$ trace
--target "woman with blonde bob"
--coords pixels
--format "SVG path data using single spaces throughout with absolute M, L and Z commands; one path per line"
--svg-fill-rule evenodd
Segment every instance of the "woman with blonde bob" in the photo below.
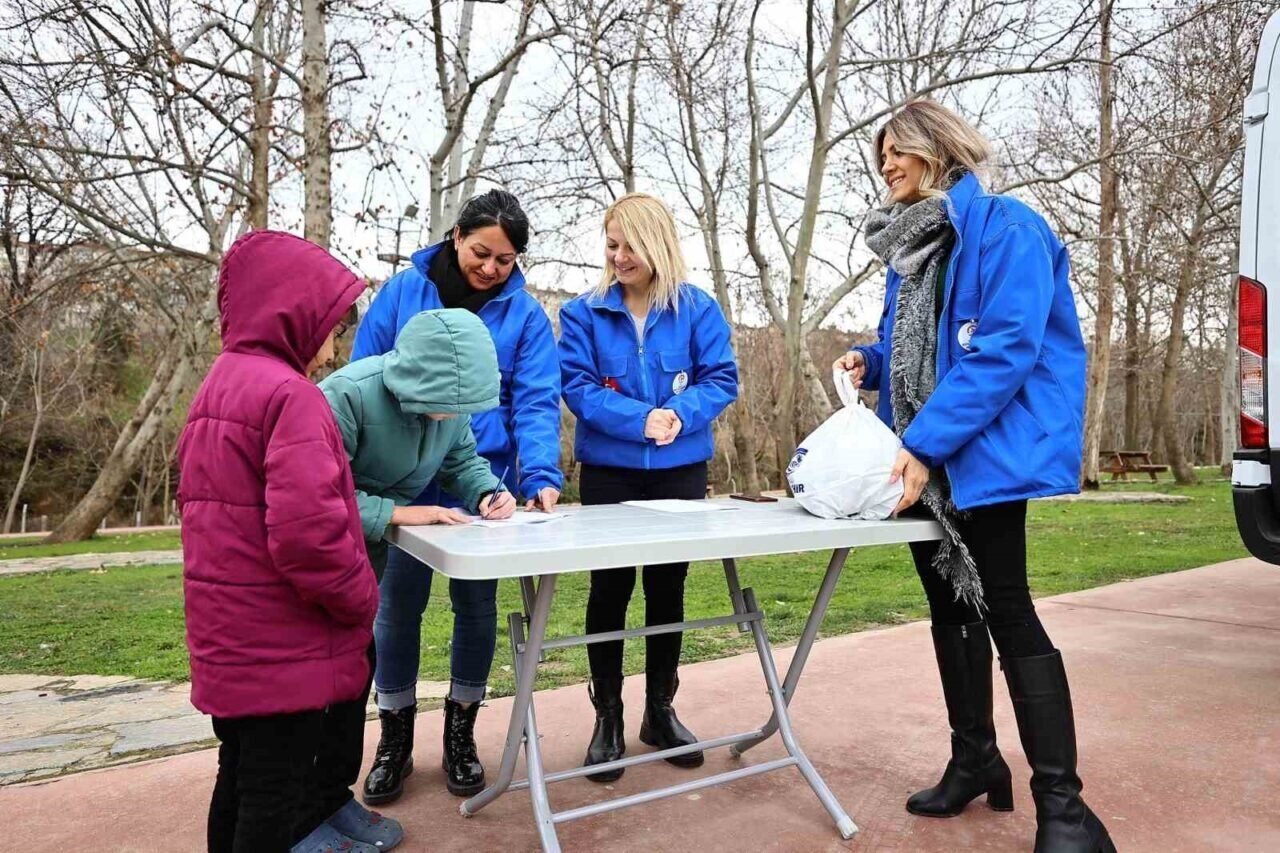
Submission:
M 864 388 L 879 391 L 878 415 L 903 439 L 893 478 L 905 481 L 899 510 L 936 518 L 945 532 L 940 542 L 912 544 L 914 561 L 930 605 L 933 639 L 952 736 L 952 757 L 937 785 L 910 796 L 906 809 L 917 815 L 952 818 L 983 793 L 994 810 L 1014 808 L 1010 771 L 997 748 L 992 713 L 992 640 L 999 653 L 1025 754 L 1032 768 L 1031 787 L 1037 815 L 1036 853 L 1106 853 L 1115 849 L 1105 828 L 1080 797 L 1072 705 L 1063 662 L 1036 615 L 1026 581 L 1026 509 L 1029 498 L 1077 492 L 1082 455 L 1085 351 L 1069 281 L 1067 252 L 1041 216 L 1012 196 L 986 194 L 977 173 L 989 154 L 988 142 L 961 117 L 932 101 L 907 103 L 875 136 L 873 156 L 888 189 L 887 205 L 867 216 L 866 243 L 888 266 L 885 302 L 877 343 L 853 349 L 835 363 Z
M 604 271 L 598 287 L 562 306 L 559 349 L 564 399 L 576 418 L 575 454 L 581 465 L 580 491 L 583 504 L 602 504 L 641 499 L 701 499 L 706 495 L 707 463 L 713 453 L 712 421 L 737 397 L 738 376 L 728 325 L 715 299 L 689 282 L 672 212 L 659 199 L 635 192 L 618 199 L 605 213 Z M 677 673 L 682 637 L 678 632 L 646 637 L 646 705 L 639 735 L 641 741 L 662 750 L 695 743 L 697 739 L 678 719 L 671 705 L 679 683 Z M 625 753 L 622 698 L 623 643 L 617 640 L 588 646 L 592 679 L 589 692 L 597 719 L 585 763 L 592 765 L 620 759 Z M 636 578 L 635 567 L 593 571 L 585 624 L 589 633 L 622 630 Z M 647 626 L 682 622 L 686 563 L 645 567 L 643 574 Z M 698 767 L 704 762 L 701 751 L 667 759 L 678 767 Z M 587 777 L 600 783 L 616 780 L 624 771 L 616 768 Z

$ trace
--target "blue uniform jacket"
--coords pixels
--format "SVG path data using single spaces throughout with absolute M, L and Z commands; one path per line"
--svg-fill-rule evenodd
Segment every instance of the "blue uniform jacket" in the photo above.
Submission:
M 560 406 L 560 374 L 552 325 L 536 299 L 526 291 L 524 273 L 516 266 L 500 294 L 485 304 L 477 314 L 494 339 L 501 377 L 499 408 L 471 416 L 478 453 L 489 461 L 496 477 L 507 471 L 506 485 L 520 498 L 528 500 L 544 487 L 561 488 L 563 481 L 559 466 Z M 442 243 L 415 251 L 411 267 L 387 280 L 358 327 L 351 360 L 382 354 L 392 349 L 400 329 L 419 312 L 443 307 L 435 284 L 428 277 L 429 266 Z M 443 494 L 435 480 L 419 496 L 415 504 L 458 506 L 458 499 Z
M 959 509 L 1078 491 L 1082 452 L 1085 387 L 1085 349 L 1070 283 L 1068 253 L 1040 215 L 1011 196 L 986 194 L 975 175 L 967 174 L 948 191 L 948 214 L 957 236 L 947 267 L 938 332 L 936 389 L 901 438 L 905 446 L 930 468 L 945 467 Z M 881 391 L 877 414 L 892 427 L 889 365 L 900 277 L 891 268 L 887 275 L 885 301 L 877 344 L 857 348 L 867 361 L 864 389 Z
M 714 451 L 712 422 L 738 395 L 738 376 L 728 323 L 713 296 L 690 284 L 680 285 L 677 310 L 650 311 L 641 337 L 623 300 L 621 286 L 615 283 L 602 299 L 588 292 L 562 306 L 559 349 L 565 402 L 577 418 L 575 449 L 578 460 L 590 464 L 640 469 L 665 469 L 710 460 Z M 672 444 L 661 447 L 644 435 L 646 417 L 653 408 L 670 408 L 682 421 L 682 430 Z

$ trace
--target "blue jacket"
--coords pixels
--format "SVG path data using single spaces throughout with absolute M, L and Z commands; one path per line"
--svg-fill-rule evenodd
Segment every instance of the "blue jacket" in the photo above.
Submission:
M 642 340 L 624 303 L 621 285 L 615 284 L 602 299 L 588 292 L 564 304 L 560 314 L 561 334 L 559 349 L 565 402 L 576 417 L 575 453 L 578 460 L 590 464 L 640 469 L 665 469 L 710 460 L 714 451 L 712 422 L 738 395 L 738 375 L 728 324 L 715 298 L 691 284 L 680 285 L 677 310 L 650 311 Z M 683 427 L 674 442 L 661 448 L 644 436 L 646 418 L 653 408 L 670 408 L 680 419 Z
M 535 298 L 526 291 L 524 275 L 517 265 L 499 295 L 487 302 L 477 314 L 492 336 L 497 353 L 500 376 L 499 408 L 473 415 L 472 424 L 479 455 L 488 460 L 496 477 L 507 471 L 506 486 L 526 501 L 544 487 L 561 488 L 563 480 L 559 469 L 560 399 L 560 375 L 551 323 Z M 352 361 L 390 351 L 401 328 L 418 313 L 443 307 L 435 284 L 428 277 L 429 266 L 441 243 L 413 253 L 412 266 L 387 280 L 362 320 L 353 345 Z M 457 498 L 442 494 L 438 481 L 432 481 L 414 504 L 458 506 Z
M 947 267 L 938 332 L 936 389 L 903 435 L 904 446 L 931 468 L 945 467 L 957 507 L 961 510 L 1000 502 L 1077 492 L 1081 467 L 1085 389 L 1085 350 L 1070 283 L 1067 252 L 1040 215 L 1011 196 L 986 194 L 976 177 L 969 173 L 948 192 L 948 214 L 957 236 Z M 890 268 L 887 275 L 885 302 L 877 344 L 857 348 L 867 361 L 864 389 L 881 391 L 877 414 L 892 427 L 889 365 L 900 277 Z

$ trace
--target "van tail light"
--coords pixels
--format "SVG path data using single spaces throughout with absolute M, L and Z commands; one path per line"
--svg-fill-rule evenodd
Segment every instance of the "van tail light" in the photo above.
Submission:
M 1241 275 L 1238 289 L 1239 315 L 1240 438 L 1242 448 L 1263 449 L 1269 447 L 1266 401 L 1267 350 L 1267 331 L 1266 291 L 1260 283 Z

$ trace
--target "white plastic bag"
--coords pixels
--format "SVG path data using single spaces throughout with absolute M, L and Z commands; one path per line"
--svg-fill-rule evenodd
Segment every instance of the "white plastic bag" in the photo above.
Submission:
M 900 439 L 869 409 L 861 403 L 847 373 L 838 369 L 833 376 L 843 407 L 807 437 L 796 451 L 786 471 L 789 484 L 796 500 L 807 511 L 819 517 L 876 520 L 888 518 L 903 497 L 903 482 L 889 483 L 893 466 L 901 446 Z

